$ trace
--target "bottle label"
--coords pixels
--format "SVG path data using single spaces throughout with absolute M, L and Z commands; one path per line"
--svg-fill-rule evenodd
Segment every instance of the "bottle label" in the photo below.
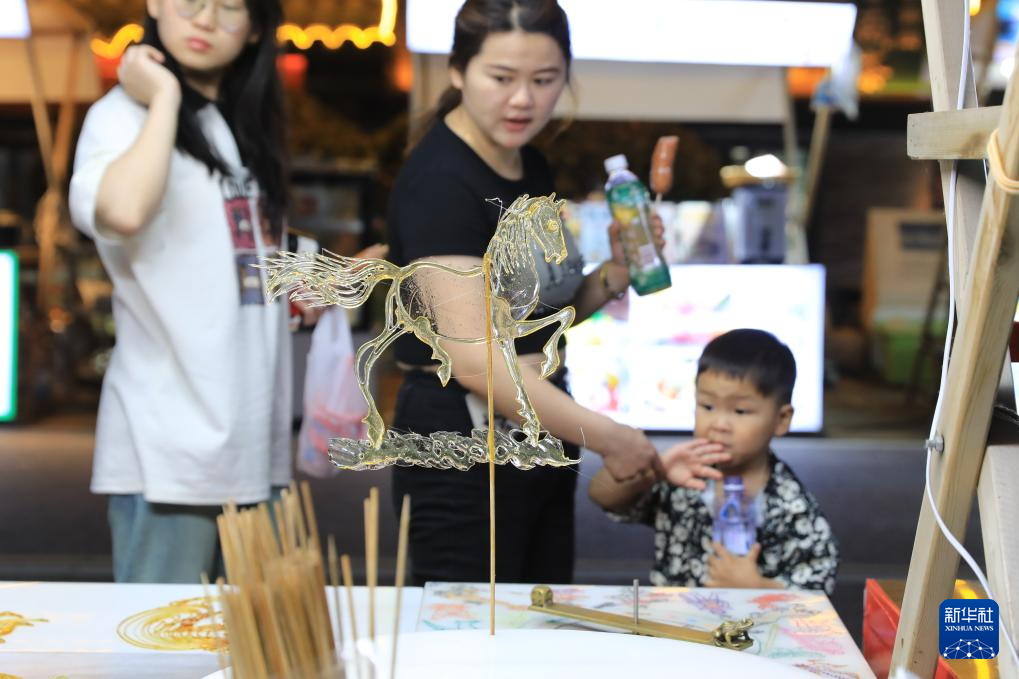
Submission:
M 743 495 L 741 490 L 731 493 L 727 486 L 724 500 L 716 499 L 715 504 L 716 509 L 713 539 L 721 543 L 725 549 L 737 556 L 746 555 L 756 540 L 756 522 L 752 504 Z
M 629 271 L 632 287 L 640 296 L 669 287 L 671 283 L 668 269 L 654 243 L 652 234 L 647 190 L 638 182 L 632 181 L 615 186 L 608 191 L 608 198 L 613 216 L 620 225 L 620 240 Z
M 747 554 L 751 545 L 749 539 L 746 528 L 743 521 L 733 526 L 729 527 L 723 532 L 722 541 L 724 547 L 730 552 L 735 555 L 740 556 Z
M 646 244 L 639 247 L 638 250 L 640 262 L 640 266 L 643 268 L 655 265 L 657 256 L 657 251 L 653 244 Z

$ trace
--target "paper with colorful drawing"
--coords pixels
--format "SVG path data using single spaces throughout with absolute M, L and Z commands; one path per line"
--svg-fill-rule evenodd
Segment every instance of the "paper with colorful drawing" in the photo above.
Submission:
M 871 679 L 874 675 L 826 596 L 818 593 L 793 591 L 666 588 L 640 588 L 639 610 L 641 619 L 709 630 L 716 628 L 723 619 L 751 618 L 755 624 L 751 632 L 756 644 L 747 651 L 826 677 L 841 679 Z M 427 583 L 417 628 L 418 632 L 488 628 L 488 584 Z M 531 585 L 496 585 L 496 629 L 592 629 L 581 623 L 529 611 Z M 553 586 L 556 602 L 627 615 L 633 612 L 633 591 L 631 587 L 603 586 Z

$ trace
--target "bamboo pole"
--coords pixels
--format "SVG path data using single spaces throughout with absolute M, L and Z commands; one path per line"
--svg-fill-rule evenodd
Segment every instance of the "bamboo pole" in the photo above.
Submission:
M 407 552 L 409 532 L 410 506 L 410 495 L 404 495 L 401 510 L 399 529 L 395 586 L 395 604 L 392 643 L 392 651 L 390 679 L 395 679 L 397 662 L 397 645 L 400 629 L 400 620 L 402 597 L 406 567 Z
M 487 362 L 486 367 L 488 420 L 487 444 L 489 456 L 489 514 L 490 536 L 490 624 L 489 628 L 490 636 L 495 636 L 495 591 L 496 569 L 496 527 L 495 504 L 495 466 L 494 413 L 493 336 L 492 326 L 493 322 L 492 293 L 492 261 L 486 253 L 484 260 L 486 331 Z

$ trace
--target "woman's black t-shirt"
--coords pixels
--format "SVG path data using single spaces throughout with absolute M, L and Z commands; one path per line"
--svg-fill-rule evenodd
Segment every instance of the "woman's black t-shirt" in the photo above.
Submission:
M 552 173 L 543 155 L 535 148 L 527 146 L 522 149 L 523 177 L 519 180 L 509 180 L 497 174 L 457 135 L 440 119 L 412 151 L 396 180 L 388 208 L 388 223 L 391 261 L 401 266 L 421 258 L 448 255 L 482 257 L 495 231 L 501 212 L 497 200 L 507 207 L 522 193 L 532 196 L 549 195 L 554 191 Z M 412 335 L 404 335 L 395 342 L 395 354 L 398 361 L 415 366 L 432 365 L 431 350 Z M 554 331 L 555 324 L 516 341 L 517 355 L 539 353 Z

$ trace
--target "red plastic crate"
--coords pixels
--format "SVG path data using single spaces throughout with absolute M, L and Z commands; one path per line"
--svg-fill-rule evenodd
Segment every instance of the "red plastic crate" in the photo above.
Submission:
M 864 597 L 863 634 L 863 653 L 878 679 L 887 679 L 900 615 L 900 607 L 888 594 L 877 580 L 867 578 Z M 933 679 L 959 679 L 958 675 L 954 672 L 944 658 L 940 658 Z

